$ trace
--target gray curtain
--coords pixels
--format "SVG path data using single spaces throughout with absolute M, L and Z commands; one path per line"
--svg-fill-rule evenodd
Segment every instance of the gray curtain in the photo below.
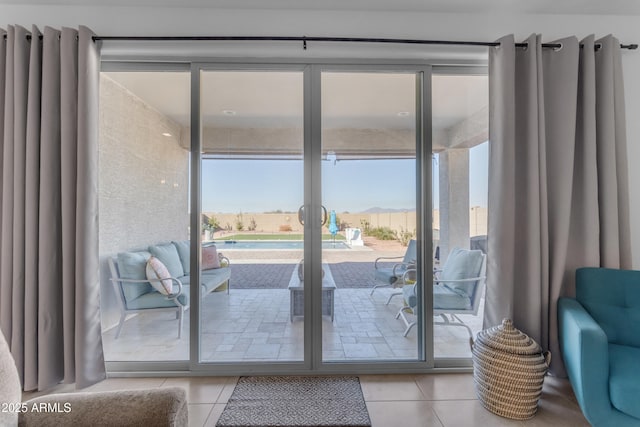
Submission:
M 575 295 L 574 270 L 585 265 L 615 268 L 631 268 L 631 260 L 624 102 L 619 40 L 609 36 L 594 43 L 593 35 L 580 42 L 574 37 L 556 41 L 562 45 L 560 49 L 541 48 L 541 36 L 531 35 L 527 48 L 515 48 L 513 35 L 502 38 L 498 47 L 489 50 L 490 119 L 488 265 L 484 327 L 498 325 L 503 318 L 512 318 L 516 326 L 553 353 L 552 373 L 565 375 L 559 348 L 556 311 L 558 297 Z
M 98 113 L 99 53 L 88 28 L 54 30 L 46 27 L 43 34 L 34 26 L 30 32 L 19 26 L 11 26 L 5 31 L 6 43 L 0 43 L 0 133 L 3 137 L 0 208 L 0 328 L 9 344 L 21 377 L 24 390 L 46 389 L 60 382 L 74 383 L 81 389 L 105 377 L 101 337 L 99 303 L 98 226 Z

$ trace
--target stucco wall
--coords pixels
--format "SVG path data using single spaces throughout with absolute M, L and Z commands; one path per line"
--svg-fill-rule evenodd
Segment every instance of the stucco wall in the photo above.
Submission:
M 106 257 L 125 250 L 144 248 L 153 243 L 188 238 L 188 152 L 179 146 L 181 130 L 178 125 L 150 107 L 134 95 L 103 74 L 101 78 L 100 114 L 99 183 L 99 243 L 101 262 L 101 290 L 103 327 L 112 326 L 118 319 L 117 306 L 107 270 Z M 170 137 L 162 136 L 169 132 Z
M 416 229 L 416 215 L 415 211 L 404 212 L 358 213 L 337 213 L 338 221 L 348 227 L 362 228 L 362 221 L 368 222 L 371 227 L 388 227 L 399 232 L 404 231 L 414 232 Z M 290 226 L 293 233 L 302 233 L 303 226 L 298 222 L 297 213 L 243 213 L 241 217 L 244 228 L 247 231 L 252 219 L 256 224 L 255 232 L 276 233 L 280 231 L 283 226 Z M 209 217 L 214 216 L 217 220 L 222 228 L 230 227 L 233 231 L 237 231 L 236 225 L 238 218 L 238 214 L 218 213 L 204 213 Z M 327 232 L 327 225 L 322 232 Z

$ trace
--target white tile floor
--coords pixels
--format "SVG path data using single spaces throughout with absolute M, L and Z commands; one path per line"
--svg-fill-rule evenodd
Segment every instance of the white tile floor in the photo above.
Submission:
M 403 427 L 455 427 L 536 426 L 570 427 L 589 426 L 578 406 L 568 381 L 552 377 L 546 377 L 536 417 L 526 421 L 514 421 L 494 415 L 483 408 L 475 396 L 472 374 L 420 374 L 416 375 L 360 375 L 361 386 L 373 427 L 385 427 L 399 425 Z M 215 425 L 235 387 L 238 377 L 192 377 L 188 378 L 110 378 L 81 391 L 101 391 L 180 386 L 186 389 L 189 406 L 189 425 L 195 427 L 211 427 Z M 73 392 L 71 385 L 57 387 L 54 392 Z M 47 393 L 24 393 L 23 398 L 27 399 Z
M 282 361 L 303 360 L 303 319 L 295 317 L 292 323 L 289 316 L 289 291 L 285 289 L 232 289 L 230 293 L 216 292 L 209 295 L 203 300 L 203 319 L 201 331 L 202 360 L 207 361 L 258 361 L 271 360 Z M 386 360 L 415 359 L 417 355 L 417 328 L 413 329 L 406 338 L 402 336 L 406 325 L 395 317 L 403 300 L 400 296 L 394 298 L 390 305 L 385 304 L 393 289 L 383 287 L 370 296 L 370 289 L 336 289 L 335 294 L 335 318 L 333 323 L 328 316 L 323 317 L 323 357 L 327 360 Z M 126 321 L 119 339 L 114 339 L 115 327 L 102 334 L 106 361 L 134 361 L 187 360 L 189 351 L 189 311 L 187 315 L 181 339 L 177 339 L 177 321 L 172 314 L 160 312 L 137 315 Z M 435 357 L 470 357 L 468 334 L 463 327 L 434 326 Z M 482 312 L 477 316 L 461 316 L 476 334 L 481 328 Z

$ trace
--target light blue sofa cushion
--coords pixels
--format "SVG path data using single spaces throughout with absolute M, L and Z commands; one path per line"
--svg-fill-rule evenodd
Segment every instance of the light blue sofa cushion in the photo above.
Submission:
M 136 251 L 134 252 L 123 252 L 117 254 L 117 262 L 119 274 L 121 279 L 147 280 L 145 268 L 147 261 L 152 254 L 146 251 Z M 121 282 L 122 289 L 127 305 L 132 301 L 144 294 L 154 290 L 152 286 L 148 282 L 144 283 L 135 283 Z
M 413 309 L 417 306 L 417 298 L 415 284 L 413 285 L 406 285 L 402 287 L 402 291 L 404 299 L 407 305 Z
M 176 247 L 183 269 L 183 275 L 190 275 L 190 241 L 186 240 L 187 241 L 172 241 L 173 245 Z
M 466 310 L 471 309 L 471 298 L 465 295 L 461 295 L 457 290 L 452 289 L 446 285 L 434 285 L 433 289 L 434 295 L 434 310 Z
M 149 246 L 149 251 L 152 255 L 160 260 L 167 268 L 172 277 L 177 278 L 181 277 L 185 275 L 177 248 L 172 242 L 167 244 Z
M 201 276 L 201 287 L 203 295 L 214 290 L 230 279 L 231 269 L 227 267 L 223 267 L 223 268 L 207 270 L 203 270 Z M 179 279 L 183 284 L 190 285 L 190 276 L 184 276 Z
M 155 290 L 141 295 L 127 304 L 130 309 L 146 309 L 166 307 L 177 307 L 177 305 L 174 301 L 169 299 L 165 296 Z M 189 303 L 189 286 L 183 284 L 182 293 L 177 297 L 180 304 L 187 306 Z M 174 292 L 177 292 L 177 286 L 174 286 Z
M 473 295 L 477 281 L 457 283 L 453 282 L 447 282 L 447 280 L 456 280 L 479 277 L 482 265 L 483 257 L 482 251 L 478 250 L 466 250 L 458 248 L 454 248 L 450 253 L 438 277 L 440 283 L 445 285 L 451 290 L 463 296 L 471 298 Z
M 463 296 L 443 285 L 434 285 L 433 289 L 434 295 L 434 310 L 464 310 L 472 308 L 470 298 Z M 412 308 L 415 308 L 417 304 L 416 285 L 405 285 L 402 289 L 404 299 L 408 306 Z
M 576 271 L 576 282 L 581 284 L 576 289 L 576 298 L 600 326 L 604 331 L 610 343 L 640 347 L 640 294 L 640 271 L 622 270 L 599 268 L 581 268 Z
M 609 344 L 609 362 L 610 366 L 609 385 L 609 392 L 612 405 L 617 409 L 622 412 L 637 418 L 640 426 L 640 348 L 613 344 Z

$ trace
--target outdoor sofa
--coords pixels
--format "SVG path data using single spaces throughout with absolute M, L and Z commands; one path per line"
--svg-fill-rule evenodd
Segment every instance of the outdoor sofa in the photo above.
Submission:
M 126 318 L 129 314 L 153 311 L 174 311 L 179 322 L 178 339 L 181 335 L 184 312 L 189 306 L 191 275 L 190 266 L 190 241 L 174 241 L 167 243 L 150 246 L 145 250 L 122 252 L 108 259 L 111 277 L 121 314 L 115 338 L 119 336 Z M 213 291 L 226 289 L 228 294 L 231 271 L 229 259 L 218 253 L 216 266 L 202 264 L 200 279 L 200 296 L 203 297 Z M 152 256 L 158 259 L 167 269 L 170 277 L 156 280 L 150 280 L 147 273 L 147 263 Z M 158 286 L 153 287 L 152 282 L 156 285 L 160 282 L 164 282 L 171 281 L 171 292 L 164 294 L 157 290 Z M 215 252 L 215 245 L 203 246 L 203 258 L 205 253 Z

